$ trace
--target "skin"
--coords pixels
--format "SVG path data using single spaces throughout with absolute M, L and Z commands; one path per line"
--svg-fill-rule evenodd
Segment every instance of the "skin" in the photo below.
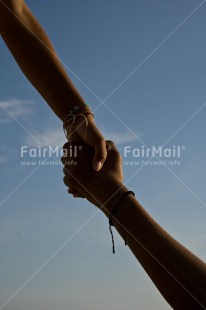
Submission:
M 58 57 L 52 44 L 44 30 L 29 9 L 24 0 L 0 0 L 0 34 L 17 63 L 25 75 L 45 100 L 57 116 L 62 120 L 65 118 L 71 108 L 75 106 L 82 106 L 85 102 L 76 89 L 63 67 Z M 96 126 L 91 115 L 88 118 L 87 134 L 85 137 L 85 127 L 84 120 L 76 122 L 73 127 L 69 126 L 67 129 L 70 141 L 81 141 L 89 145 L 94 148 L 93 167 L 96 171 L 100 170 L 106 158 L 107 154 L 105 140 L 103 136 Z
M 118 206 L 118 210 L 112 222 L 119 233 L 127 242 L 128 246 L 157 288 L 168 303 L 175 309 L 206 309 L 206 264 L 167 233 L 144 209 L 135 197 L 128 195 Z M 112 142 L 107 142 L 108 156 L 103 168 L 97 173 L 92 168 L 92 164 L 93 150 L 85 146 L 75 159 L 78 165 L 69 165 L 73 157 L 67 156 L 63 157 L 62 161 L 64 165 L 64 182 L 67 187 L 72 187 L 97 207 L 108 217 L 111 211 L 118 203 L 124 192 L 129 190 L 124 185 L 122 171 L 121 158 L 115 146 Z M 65 151 L 69 149 L 70 144 L 64 146 Z M 84 162 L 87 157 L 87 163 Z

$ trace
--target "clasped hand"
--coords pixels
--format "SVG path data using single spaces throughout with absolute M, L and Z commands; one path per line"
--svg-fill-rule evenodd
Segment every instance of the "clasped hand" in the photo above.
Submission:
M 79 193 L 79 196 L 85 198 L 93 204 L 102 209 L 103 212 L 108 213 L 118 200 L 121 193 L 120 193 L 123 187 L 123 177 L 121 161 L 121 157 L 114 143 L 110 141 L 106 141 L 107 153 L 107 159 L 100 171 L 95 171 L 92 166 L 92 162 L 94 155 L 94 149 L 86 145 L 81 144 L 82 148 L 78 148 L 78 153 L 76 158 L 73 157 L 73 152 L 70 152 L 71 146 L 74 147 L 77 143 L 66 143 L 63 148 L 64 150 L 64 155 L 62 158 L 62 162 L 64 166 L 64 182 L 67 187 L 70 194 Z M 73 163 L 75 158 L 75 164 Z

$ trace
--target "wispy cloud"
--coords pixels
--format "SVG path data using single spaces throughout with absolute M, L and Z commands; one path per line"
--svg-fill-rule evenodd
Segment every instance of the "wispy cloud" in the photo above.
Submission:
M 40 142 L 42 146 L 48 147 L 50 146 L 55 147 L 66 142 L 66 139 L 62 128 L 51 128 L 53 129 L 48 129 L 42 132 L 34 132 L 34 134 L 36 138 L 36 140 Z M 137 137 L 141 137 L 143 133 L 134 134 L 128 131 L 120 132 L 108 131 L 107 129 L 103 129 L 101 130 L 105 138 L 105 139 L 114 141 L 117 144 L 123 144 L 131 142 L 137 140 Z M 38 142 L 34 141 L 30 136 L 27 136 L 25 140 L 26 145 L 30 147 L 37 147 L 39 146 Z
M 123 132 L 112 131 L 108 131 L 108 129 L 103 128 L 102 131 L 106 140 L 110 140 L 114 141 L 117 145 L 122 144 L 123 144 L 135 141 L 143 135 L 141 132 L 137 133 L 133 133 L 128 130 L 124 129 L 126 130 Z
M 0 101 L 0 123 L 8 123 L 15 120 L 13 119 L 15 118 L 19 119 L 20 118 L 24 118 L 30 116 L 33 112 L 33 105 L 32 101 L 26 100 L 12 99 L 10 100 Z
M 66 139 L 62 128 L 54 128 L 52 129 L 48 129 L 43 132 L 35 132 L 34 134 L 36 138 L 36 140 L 40 142 L 42 146 L 47 147 L 52 146 L 50 147 L 62 146 L 59 144 L 63 144 Z M 39 145 L 38 143 L 29 136 L 27 136 L 25 142 L 29 147 L 38 147 Z

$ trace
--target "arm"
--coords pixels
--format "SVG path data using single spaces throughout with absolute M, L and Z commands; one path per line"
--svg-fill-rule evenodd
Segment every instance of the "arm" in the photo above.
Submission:
M 170 305 L 175 309 L 202 309 L 206 308 L 206 268 L 205 263 L 189 251 L 182 245 L 174 239 L 150 216 L 133 196 L 128 195 L 121 203 L 118 207 L 118 211 L 113 222 L 114 226 L 122 237 L 124 236 L 129 247 L 160 292 Z M 65 176 L 64 181 L 67 186 L 74 188 L 90 201 L 102 210 L 104 214 L 108 217 L 111 211 L 117 203 L 122 195 L 127 189 L 122 182 L 122 177 L 120 157 L 113 144 L 109 143 L 108 155 L 107 160 L 100 173 L 96 173 L 91 170 L 91 165 L 82 165 L 82 160 L 85 155 L 84 153 L 78 154 L 78 166 L 65 166 L 64 170 Z M 62 162 L 66 164 L 70 157 L 64 157 Z M 92 155 L 87 152 L 87 156 L 91 161 Z
M 84 100 L 77 91 L 72 82 L 66 73 L 48 37 L 23 0 L 0 0 L 0 33 L 7 46 L 21 69 L 25 75 L 45 100 L 60 119 L 63 120 L 73 106 L 80 106 L 85 103 Z M 84 130 L 76 125 L 76 131 L 77 137 L 73 136 L 75 141 L 79 138 L 89 145 L 95 148 L 94 168 L 96 168 L 99 162 L 103 163 L 106 157 L 106 150 L 104 138 L 95 125 L 92 117 L 88 117 L 88 133 L 86 139 L 84 135 Z

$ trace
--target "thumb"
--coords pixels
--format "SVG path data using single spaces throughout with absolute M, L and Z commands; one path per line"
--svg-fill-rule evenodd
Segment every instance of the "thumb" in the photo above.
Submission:
M 113 151 L 118 152 L 117 148 L 114 142 L 110 140 L 107 140 L 106 143 L 106 147 L 108 152 L 111 151 Z
M 99 171 L 102 167 L 105 161 L 107 156 L 107 152 L 106 141 L 103 139 L 99 139 L 94 145 L 94 152 L 93 164 L 92 162 L 93 168 L 97 171 Z

